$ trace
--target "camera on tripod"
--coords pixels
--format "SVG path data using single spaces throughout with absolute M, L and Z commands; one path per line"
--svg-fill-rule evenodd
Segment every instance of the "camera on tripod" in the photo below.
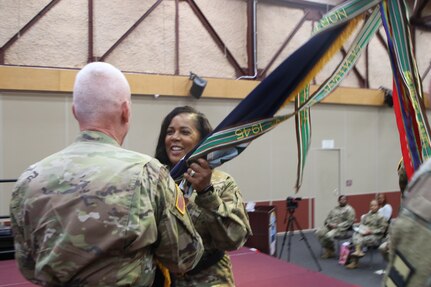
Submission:
M 301 240 L 303 240 L 306 245 L 316 264 L 320 272 L 322 269 L 316 257 L 316 256 L 313 252 L 307 239 L 303 233 L 301 228 L 294 214 L 295 211 L 299 203 L 303 198 L 299 197 L 294 198 L 289 196 L 286 200 L 287 209 L 286 214 L 285 222 L 287 222 L 286 229 L 280 251 L 279 258 L 281 258 L 286 240 L 288 232 L 289 234 L 289 241 L 287 245 L 288 249 L 287 257 L 287 261 L 290 262 L 290 255 L 291 241 L 295 228 L 295 224 L 301 236 Z
M 287 209 L 289 210 L 293 210 L 297 208 L 298 206 L 298 202 L 302 200 L 302 198 L 300 197 L 292 198 L 294 197 L 287 197 L 286 204 L 287 202 Z

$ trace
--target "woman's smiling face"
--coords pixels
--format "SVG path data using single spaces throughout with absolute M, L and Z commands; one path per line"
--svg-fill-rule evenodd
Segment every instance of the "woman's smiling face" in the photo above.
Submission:
M 174 165 L 178 162 L 197 144 L 198 144 L 201 138 L 200 134 L 196 127 L 196 115 L 187 113 L 181 113 L 174 117 L 168 127 L 165 139 L 165 146 L 168 157 L 172 165 Z

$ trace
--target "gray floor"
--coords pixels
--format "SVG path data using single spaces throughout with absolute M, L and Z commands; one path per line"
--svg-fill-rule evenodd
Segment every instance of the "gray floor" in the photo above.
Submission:
M 381 255 L 378 251 L 369 251 L 359 262 L 359 268 L 352 270 L 347 269 L 338 263 L 338 258 L 328 259 L 320 259 L 321 249 L 320 245 L 313 231 L 303 231 L 306 240 L 302 240 L 301 234 L 297 232 L 292 234 L 290 248 L 290 261 L 288 260 L 289 238 L 289 234 L 282 233 L 277 235 L 277 256 L 281 259 L 297 265 L 302 266 L 311 270 L 320 271 L 310 251 L 311 250 L 316 257 L 317 261 L 321 268 L 320 272 L 326 275 L 358 286 L 369 287 L 380 287 L 383 275 L 376 274 L 375 272 L 386 268 L 386 263 Z M 310 250 L 307 246 L 306 242 L 310 244 Z M 285 238 L 285 244 L 282 243 Z M 280 257 L 280 250 L 282 253 Z

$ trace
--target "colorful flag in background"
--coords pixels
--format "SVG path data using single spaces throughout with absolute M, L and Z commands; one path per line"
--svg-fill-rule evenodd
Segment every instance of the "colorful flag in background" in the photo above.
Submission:
M 380 6 L 383 24 L 387 36 L 389 53 L 393 74 L 393 95 L 394 109 L 400 138 L 400 142 L 403 159 L 407 175 L 409 179 L 419 167 L 431 154 L 429 126 L 424 107 L 423 96 L 422 82 L 419 75 L 412 47 L 411 37 L 406 14 L 406 7 L 404 2 L 400 0 L 392 0 L 390 1 L 383 1 Z
M 219 163 L 229 160 L 241 153 L 249 142 L 266 132 L 288 117 L 274 117 L 275 113 L 288 101 L 294 98 L 298 92 L 305 86 L 304 79 L 308 78 L 312 79 L 317 72 L 315 66 L 324 66 L 320 63 L 324 59 L 329 60 L 328 52 L 334 54 L 334 50 L 338 50 L 350 31 L 352 30 L 347 21 L 337 26 L 318 33 L 290 56 L 258 85 L 216 128 L 213 132 L 171 170 L 171 174 L 174 179 L 181 178 L 187 167 L 187 161 L 208 155 L 215 156 L 211 152 L 216 151 L 216 155 L 224 155 L 226 159 L 219 161 L 211 161 L 214 168 Z
M 286 59 L 251 92 L 221 123 L 171 170 L 172 177 L 178 181 L 182 179 L 183 174 L 187 169 L 188 163 L 202 157 L 206 158 L 212 167 L 216 167 L 236 157 L 248 146 L 251 141 L 271 130 L 279 124 L 295 115 L 296 121 L 298 148 L 298 171 L 296 185 L 296 191 L 301 187 L 303 172 L 311 137 L 310 107 L 324 99 L 340 84 L 342 80 L 354 66 L 361 54 L 383 21 L 389 40 L 390 58 L 394 73 L 394 95 L 401 95 L 397 99 L 399 110 L 396 109 L 396 114 L 404 160 L 409 156 L 409 164 L 414 172 L 421 162 L 431 154 L 428 123 L 423 111 L 422 90 L 421 83 L 411 49 L 410 36 L 405 15 L 396 9 L 404 9 L 401 5 L 401 0 L 352 0 L 343 3 L 327 13 L 317 24 L 310 39 Z M 347 54 L 330 77 L 309 97 L 309 83 L 321 69 L 342 46 L 355 28 L 366 17 L 362 28 L 357 34 Z M 285 104 L 295 98 L 295 111 L 287 115 L 275 115 Z M 184 180 L 180 186 L 186 189 Z
M 375 34 L 378 29 L 381 25 L 381 21 L 378 6 L 376 6 L 356 36 L 344 58 L 328 79 L 325 80 L 321 86 L 310 96 L 308 88 L 304 89 L 298 96 L 299 100 L 295 106 L 296 112 L 296 128 L 298 147 L 298 157 L 297 178 L 295 189 L 297 192 L 301 186 L 306 159 L 311 140 L 311 115 L 310 108 L 324 99 L 338 87 L 341 82 L 348 74 L 355 65 L 361 55 L 363 50 L 368 44 Z M 342 13 L 344 7 L 337 7 L 333 13 Z M 316 29 L 321 27 L 317 24 Z

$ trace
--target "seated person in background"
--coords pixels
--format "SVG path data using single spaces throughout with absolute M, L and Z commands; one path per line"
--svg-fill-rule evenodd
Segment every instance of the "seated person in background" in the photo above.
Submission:
M 362 250 L 363 247 L 372 246 L 378 245 L 382 239 L 387 229 L 388 223 L 386 219 L 382 215 L 378 213 L 378 204 L 377 200 L 372 200 L 370 203 L 370 211 L 366 214 L 361 217 L 361 221 L 359 227 L 355 229 L 352 239 L 353 244 L 355 248 L 355 252 L 351 254 L 352 259 L 350 264 L 346 265 L 346 268 L 351 269 L 357 268 L 358 264 L 359 258 L 365 255 Z
M 348 229 L 353 225 L 355 218 L 355 210 L 351 206 L 347 204 L 347 197 L 344 195 L 340 195 L 338 199 L 338 206 L 334 207 L 329 213 L 326 219 L 325 218 L 324 226 L 316 232 L 318 238 L 324 250 L 321 258 L 325 259 L 330 258 L 335 256 L 334 251 L 334 237 L 338 236 L 342 236 L 346 235 Z
M 378 203 L 379 207 L 378 212 L 389 222 L 392 216 L 392 207 L 389 203 L 388 205 L 385 194 L 381 193 L 377 193 L 376 195 L 376 199 Z
M 404 192 L 407 186 L 408 182 L 407 174 L 405 169 L 404 162 L 401 158 L 397 170 L 399 181 L 399 185 L 402 198 L 404 198 Z

